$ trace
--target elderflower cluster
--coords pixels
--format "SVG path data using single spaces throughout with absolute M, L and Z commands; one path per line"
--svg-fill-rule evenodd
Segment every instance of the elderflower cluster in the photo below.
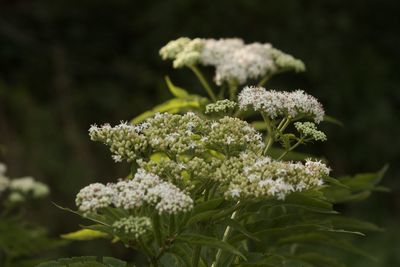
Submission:
M 0 196 L 9 186 L 10 182 L 9 178 L 5 175 L 7 168 L 5 164 L 0 163 Z
M 229 99 L 223 99 L 225 100 L 220 100 L 214 103 L 213 103 L 206 105 L 205 115 L 206 114 L 226 114 L 232 111 L 236 108 L 237 104 L 236 102 L 228 100 Z
M 148 126 L 143 130 L 143 134 L 153 151 L 161 151 L 175 154 L 192 153 L 199 153 L 203 152 L 204 148 L 200 139 L 200 136 L 205 134 L 207 126 L 201 118 L 193 113 L 190 112 L 183 115 L 179 115 L 164 113 L 157 114 L 143 123 Z
M 225 82 L 230 83 L 243 84 L 250 79 L 257 79 L 269 75 L 289 70 L 298 72 L 306 70 L 303 62 L 277 49 L 273 48 L 271 44 L 267 43 L 256 43 L 246 44 L 240 39 L 236 38 L 218 39 L 201 39 L 197 38 L 192 40 L 184 37 L 171 41 L 160 50 L 160 54 L 163 59 L 169 59 L 173 60 L 173 67 L 178 68 L 184 66 L 191 66 L 199 63 L 206 66 L 215 66 L 215 82 L 219 85 Z
M 77 195 L 75 200 L 76 204 L 79 208 L 79 210 L 85 214 L 94 213 L 98 210 L 109 206 L 113 203 L 114 197 L 114 190 L 107 186 L 100 183 L 94 183 L 87 186 L 80 190 L 80 191 Z
M 16 194 L 20 194 L 22 198 L 25 195 L 31 194 L 35 198 L 40 198 L 45 196 L 49 194 L 49 189 L 47 185 L 43 183 L 39 182 L 35 180 L 31 177 L 21 177 L 23 178 L 12 179 L 10 182 L 9 187 L 12 192 L 12 193 L 9 198 L 17 197 Z
M 105 124 L 99 128 L 97 125 L 92 125 L 89 130 L 89 135 L 92 141 L 98 141 L 102 142 L 110 147 L 110 150 L 113 154 L 113 158 L 117 163 L 123 159 L 130 161 L 128 162 L 135 160 L 138 154 L 142 153 L 147 147 L 147 143 L 144 137 L 140 133 L 142 129 L 140 127 L 129 125 L 125 122 L 124 122 L 112 128 L 109 124 Z
M 324 164 L 318 161 L 307 160 L 304 164 L 300 162 L 289 162 L 272 160 L 268 157 L 261 157 L 254 154 L 243 153 L 238 157 L 233 157 L 225 161 L 216 174 L 216 177 L 222 180 L 227 186 L 225 196 L 229 198 L 253 198 L 268 197 L 280 199 L 284 199 L 289 194 L 293 192 L 306 190 L 323 185 L 323 178 L 329 174 L 329 168 Z
M 132 180 L 123 180 L 116 183 L 110 183 L 106 185 L 98 183 L 89 185 L 81 190 L 77 195 L 76 200 L 76 204 L 81 212 L 88 214 L 97 212 L 99 209 L 111 206 L 128 210 L 132 210 L 140 207 L 146 204 L 154 207 L 160 214 L 164 213 L 175 214 L 181 212 L 186 212 L 192 209 L 193 205 L 193 200 L 176 186 L 168 182 L 163 181 L 156 175 L 147 172 L 140 168 Z
M 160 54 L 163 60 L 169 59 L 173 60 L 173 64 L 174 68 L 180 68 L 186 66 L 190 66 L 195 65 L 198 61 L 200 57 L 200 52 L 204 44 L 202 40 L 198 38 L 192 40 L 185 37 L 181 37 L 176 40 L 170 41 L 167 45 L 160 49 Z
M 47 185 L 36 180 L 31 177 L 24 177 L 20 178 L 10 179 L 5 175 L 7 168 L 5 164 L 0 163 L 0 195 L 7 190 L 9 191 L 8 200 L 12 202 L 20 202 L 25 201 L 27 196 L 30 196 L 34 198 L 40 198 L 45 196 L 49 194 L 49 189 Z
M 100 141 L 109 146 L 111 151 L 114 153 L 113 158 L 118 161 L 125 159 L 129 162 L 135 159 L 141 159 L 145 160 L 154 153 L 161 152 L 173 158 L 179 155 L 189 154 L 194 155 L 204 154 L 208 149 L 212 149 L 224 154 L 236 153 L 246 149 L 259 150 L 264 146 L 261 135 L 248 123 L 239 119 L 230 117 L 224 117 L 217 120 L 212 120 L 201 118 L 195 114 L 190 112 L 182 115 L 165 113 L 160 113 L 140 124 L 135 126 L 125 124 L 125 123 L 112 127 L 107 124 L 100 128 L 93 125 L 89 131 L 92 140 Z
M 234 117 L 228 117 L 226 116 L 212 123 L 210 129 L 211 127 L 208 137 L 207 143 L 209 147 L 215 150 L 223 152 L 226 155 L 231 155 L 239 153 L 244 150 L 258 151 L 264 148 L 264 144 L 262 140 L 262 135 L 246 122 Z
M 117 221 L 115 221 L 112 225 L 112 227 L 118 231 L 122 231 L 123 233 L 127 235 L 132 236 L 136 239 L 138 239 L 143 236 L 150 232 L 152 230 L 152 226 L 150 218 L 146 217 L 140 217 L 128 216 L 130 217 L 123 218 Z
M 267 91 L 264 87 L 245 87 L 241 92 L 238 99 L 240 108 L 245 109 L 249 108 L 261 112 L 271 118 L 274 119 L 278 117 L 289 117 L 294 118 L 309 117 L 313 119 L 316 124 L 323 120 L 325 112 L 320 102 L 314 97 L 305 93 L 304 91 L 300 90 L 289 92 L 284 91 L 280 92 L 272 90 Z
M 311 122 L 303 122 L 305 123 L 299 122 L 295 122 L 294 125 L 298 132 L 305 137 L 308 137 L 312 139 L 312 140 L 321 141 L 326 141 L 327 139 L 326 134 L 321 131 L 317 130 L 317 128 L 315 124 Z
M 188 190 L 194 189 L 195 185 L 195 181 L 206 181 L 212 179 L 215 169 L 219 167 L 222 161 L 221 159 L 215 157 L 211 157 L 207 160 L 203 158 L 195 156 L 196 157 L 182 158 L 178 161 L 174 161 L 169 159 L 164 158 L 156 161 L 152 160 L 148 161 L 139 160 L 138 163 L 139 166 L 147 171 L 155 174 Z

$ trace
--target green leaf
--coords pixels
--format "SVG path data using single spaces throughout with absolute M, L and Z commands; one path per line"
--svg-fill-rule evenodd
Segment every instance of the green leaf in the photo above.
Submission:
M 198 234 L 183 234 L 179 236 L 178 236 L 176 240 L 178 241 L 185 242 L 189 244 L 195 244 L 204 246 L 214 248 L 220 249 L 232 254 L 239 256 L 244 259 L 246 259 L 244 255 L 238 250 L 234 247 L 228 243 L 215 238 Z
M 346 266 L 336 260 L 336 259 L 317 253 L 310 252 L 312 253 L 305 253 L 298 255 L 292 256 L 294 257 L 304 261 L 312 264 L 317 267 L 344 267 Z
M 330 236 L 326 234 L 319 233 L 313 232 L 307 233 L 295 234 L 288 237 L 282 238 L 278 243 L 282 245 L 284 244 L 301 243 L 306 243 L 318 246 L 327 246 L 333 247 L 337 249 L 349 252 L 354 254 L 363 256 L 370 259 L 375 260 L 370 254 L 358 248 L 348 241 L 343 239 L 338 239 L 340 238 Z
M 243 234 L 247 237 L 255 241 L 259 241 L 259 240 L 254 234 L 250 232 L 242 225 L 237 221 L 229 218 L 227 220 L 223 221 L 225 223 L 237 231 L 241 232 Z
M 140 123 L 149 118 L 154 116 L 157 113 L 163 113 L 165 112 L 173 114 L 187 111 L 192 110 L 199 110 L 206 102 L 205 98 L 194 96 L 190 98 L 184 99 L 178 98 L 174 98 L 163 103 L 158 105 L 151 110 L 143 113 L 131 120 L 131 124 L 136 124 Z
M 333 117 L 326 115 L 325 114 L 323 121 L 326 122 L 330 123 L 335 124 L 341 127 L 345 127 L 344 126 L 343 122 L 342 122 L 339 120 Z
M 358 174 L 354 176 L 347 176 L 339 178 L 337 179 L 343 184 L 344 184 L 349 187 L 353 190 L 373 190 L 377 184 L 381 181 L 388 168 L 388 165 L 385 165 L 381 170 L 375 173 L 366 173 Z
M 238 265 L 238 266 L 243 267 L 283 267 L 283 263 L 285 260 L 285 258 L 281 256 L 275 255 L 268 255 L 266 256 L 261 256 L 257 259 L 244 263 Z
M 108 238 L 109 236 L 108 234 L 103 232 L 89 229 L 82 229 L 77 231 L 61 235 L 61 236 L 63 239 L 72 240 L 77 240 L 81 241 L 86 240 L 91 240 L 101 238 Z
M 83 256 L 83 257 L 62 258 L 57 260 L 45 262 L 36 266 L 38 267 L 128 267 L 128 264 L 125 262 L 114 258 L 108 257 Z
M 165 80 L 168 87 L 170 91 L 175 97 L 183 99 L 190 97 L 189 93 L 184 89 L 176 86 L 173 84 L 168 76 L 165 76 Z
M 220 212 L 220 210 L 208 210 L 210 211 L 206 211 L 199 213 L 198 213 L 190 217 L 186 224 L 186 226 L 189 226 L 202 221 L 206 221 L 211 219 L 212 217 Z
M 337 214 L 337 212 L 333 210 L 333 205 L 329 202 L 323 199 L 319 192 L 315 191 L 310 191 L 306 192 L 293 193 L 287 196 L 287 198 L 282 203 L 281 205 L 301 208 L 315 212 L 322 213 L 326 213 Z
M 385 188 L 378 186 L 384 175 L 387 170 L 388 166 L 386 164 L 381 170 L 375 173 L 366 173 L 358 174 L 354 176 L 349 176 L 339 177 L 337 180 L 345 187 L 334 184 L 330 186 L 326 187 L 321 190 L 329 201 L 336 203 L 342 203 L 347 202 L 360 201 L 365 199 L 369 197 L 372 191 L 381 191 L 386 192 Z
M 340 182 L 338 179 L 330 177 L 323 177 L 324 181 L 330 184 L 337 185 L 335 186 L 341 187 L 347 189 L 348 189 L 350 188 L 346 185 Z
M 383 231 L 383 229 L 379 227 L 372 223 L 353 218 L 351 218 L 340 216 L 333 216 L 330 220 L 334 228 L 342 228 L 350 230 L 365 231 Z
M 219 197 L 220 198 L 216 198 L 203 202 L 198 202 L 194 208 L 193 213 L 195 214 L 206 211 L 211 210 L 213 210 L 217 208 L 223 203 L 224 199 L 225 198 Z

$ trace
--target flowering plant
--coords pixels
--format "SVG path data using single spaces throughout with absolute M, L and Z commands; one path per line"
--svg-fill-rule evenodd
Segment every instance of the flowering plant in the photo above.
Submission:
M 27 206 L 27 202 L 45 197 L 49 194 L 49 189 L 47 185 L 36 180 L 31 177 L 23 177 L 10 179 L 6 174 L 6 164 L 0 163 L 0 266 L 8 267 L 15 266 L 20 267 L 31 266 L 40 262 L 41 260 L 37 258 L 37 254 L 61 245 L 65 242 L 51 239 L 47 236 L 47 231 L 41 227 L 27 222 L 22 215 Z M 32 256 L 36 255 L 36 259 Z
M 293 151 L 306 143 L 327 141 L 327 135 L 316 127 L 327 117 L 321 103 L 314 97 L 301 90 L 291 92 L 267 90 L 263 86 L 274 75 L 287 71 L 305 71 L 305 66 L 301 61 L 267 44 L 255 43 L 246 45 L 241 39 L 198 39 L 180 38 L 170 42 L 160 50 L 161 58 L 173 61 L 174 68 L 187 67 L 192 70 L 208 94 L 208 98 L 193 94 L 173 84 L 167 76 L 166 82 L 174 98 L 134 118 L 131 123 L 124 122 L 118 125 L 92 125 L 89 130 L 90 139 L 109 146 L 114 162 L 127 161 L 131 166 L 129 176 L 108 184 L 94 183 L 80 190 L 76 197 L 77 211 L 71 211 L 93 222 L 82 230 L 63 236 L 69 239 L 109 238 L 145 255 L 150 266 L 344 266 L 337 257 L 328 255 L 332 247 L 368 257 L 345 237 L 350 234 L 363 235 L 360 231 L 372 231 L 380 229 L 372 224 L 339 215 L 334 209 L 334 204 L 364 199 L 372 191 L 382 189 L 378 184 L 384 172 L 362 174 L 351 177 L 334 178 L 330 176 L 331 170 L 326 161 Z M 210 85 L 198 66 L 210 66 L 215 69 L 214 86 Z M 129 266 L 119 260 L 98 260 L 99 266 Z M 258 86 L 246 86 L 238 93 L 239 87 L 249 82 L 257 82 Z M 97 259 L 75 258 L 70 261 L 93 262 Z M 50 266 L 66 266 L 53 261 Z

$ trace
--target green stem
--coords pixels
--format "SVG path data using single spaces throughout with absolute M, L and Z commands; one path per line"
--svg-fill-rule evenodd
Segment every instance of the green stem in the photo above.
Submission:
M 193 250 L 192 261 L 192 267 L 198 267 L 200 259 L 201 247 L 200 245 L 195 245 Z
M 217 99 L 216 95 L 215 95 L 213 90 L 209 84 L 200 70 L 194 65 L 193 65 L 189 67 L 194 73 L 199 80 L 202 85 L 210 97 L 212 101 L 216 102 L 217 100 Z
M 260 87 L 265 85 L 266 83 L 271 77 L 270 75 L 267 75 L 263 77 L 258 84 L 259 87 L 260 85 Z
M 266 155 L 268 151 L 274 142 L 274 139 L 271 134 L 269 134 L 267 140 L 265 148 L 263 152 L 264 155 Z
M 160 216 L 158 214 L 154 214 L 153 217 L 153 222 L 154 236 L 158 247 L 160 247 L 162 243 L 161 239 L 160 222 Z
M 169 217 L 169 235 L 171 236 L 175 233 L 176 229 L 176 223 L 175 216 L 174 214 L 170 214 Z
M 278 129 L 282 134 L 283 132 L 291 122 L 291 118 L 289 117 L 287 117 L 285 123 L 279 128 L 278 126 Z
M 275 139 L 273 130 L 270 119 L 269 120 L 268 116 L 263 113 L 261 113 L 261 114 L 263 118 L 265 123 L 266 123 L 268 137 L 267 135 L 266 144 L 266 146 L 263 152 L 264 156 L 267 153 L 269 149 L 272 145 L 274 143 L 274 139 Z
M 281 154 L 277 160 L 280 160 L 285 156 L 291 151 L 301 144 L 303 140 L 304 139 L 299 139 L 297 143 L 296 141 L 296 144 L 292 146 L 287 150 Z
M 222 249 L 218 249 L 215 259 L 215 260 L 211 266 L 212 267 L 217 267 L 219 263 L 219 261 L 222 255 Z M 224 234 L 222 240 L 222 241 L 226 242 L 228 239 L 232 231 L 232 227 L 228 226 L 225 229 Z M 230 218 L 232 219 L 232 220 L 236 218 L 238 214 L 238 210 L 237 210 L 233 212 Z M 237 206 L 240 204 L 240 200 L 236 203 L 236 207 Z
M 237 82 L 233 81 L 230 81 L 229 84 L 229 98 L 231 101 L 235 101 L 238 88 Z

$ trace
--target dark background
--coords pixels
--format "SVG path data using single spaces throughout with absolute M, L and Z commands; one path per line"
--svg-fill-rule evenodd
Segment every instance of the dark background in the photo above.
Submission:
M 271 42 L 274 46 L 303 60 L 308 68 L 305 74 L 285 74 L 275 78 L 269 83 L 268 88 L 291 90 L 301 88 L 319 98 L 328 113 L 344 122 L 344 128 L 332 125 L 324 126 L 330 140 L 313 151 L 326 156 L 336 175 L 351 174 L 379 170 L 386 162 L 391 165 L 383 183 L 393 190 L 390 194 L 376 193 L 368 201 L 340 208 L 346 213 L 372 221 L 387 229 L 384 233 L 373 234 L 358 240 L 358 245 L 379 258 L 379 262 L 367 261 L 357 256 L 348 256 L 349 266 L 381 266 L 394 267 L 400 265 L 400 228 L 399 223 L 400 199 L 399 180 L 400 140 L 400 48 L 400 2 L 395 0 L 309 1 L 290 0 L 274 1 L 258 0 L 216 1 L 165 0 L 161 1 L 95 0 L 65 1 L 43 0 L 39 1 L 0 1 L 0 143 L 6 149 L 2 160 L 8 164 L 10 177 L 30 175 L 49 184 L 52 191 L 50 200 L 64 206 L 74 207 L 74 197 L 81 187 L 95 181 L 112 181 L 126 173 L 128 166 L 113 163 L 105 146 L 90 142 L 86 132 L 90 124 L 126 120 L 170 97 L 162 78 L 166 74 L 170 75 L 174 82 L 193 91 L 200 91 L 200 86 L 188 70 L 172 70 L 170 62 L 161 62 L 158 51 L 167 41 L 181 36 L 210 38 L 240 37 L 249 42 Z M 46 225 L 53 236 L 77 229 L 80 219 L 57 209 L 47 199 L 30 211 L 30 220 Z M 58 251 L 56 256 L 91 255 L 106 254 L 128 259 L 131 255 L 124 253 L 123 248 L 102 241 L 89 243 L 74 243 Z

